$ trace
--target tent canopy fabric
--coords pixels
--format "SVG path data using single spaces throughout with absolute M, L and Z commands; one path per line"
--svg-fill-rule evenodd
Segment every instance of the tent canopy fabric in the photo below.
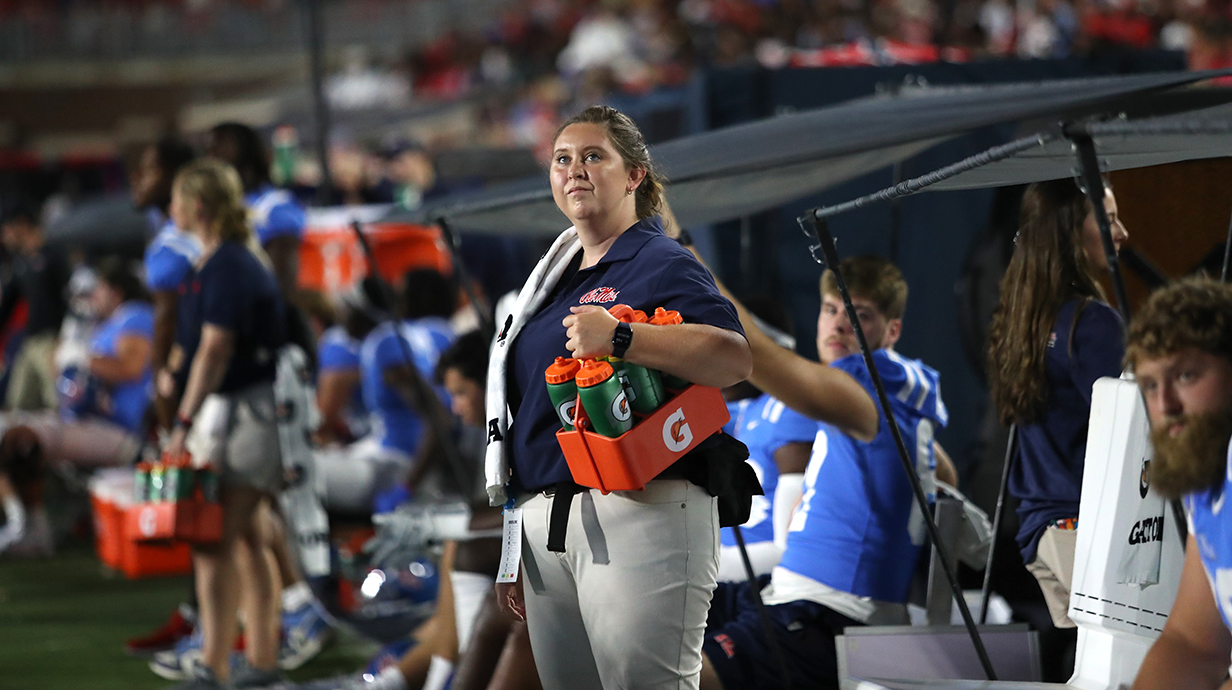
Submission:
M 983 86 L 907 89 L 894 96 L 873 97 L 685 137 L 652 147 L 652 156 L 669 181 L 669 200 L 676 217 L 686 226 L 725 220 L 769 209 L 902 160 L 946 139 L 988 126 L 1048 119 L 1052 121 L 1128 111 L 1156 114 L 1177 109 L 1175 95 L 1160 92 L 1231 72 L 1175 72 Z M 422 223 L 445 217 L 455 229 L 530 236 L 554 236 L 568 223 L 553 202 L 545 174 L 441 201 L 398 218 Z
M 841 204 L 812 210 L 805 216 L 830 217 L 855 209 L 925 191 L 965 190 L 1016 185 L 1079 176 L 1079 166 L 1074 145 L 1059 127 L 1053 131 L 1035 134 L 986 151 L 940 169 Z M 1131 120 L 1122 119 L 1078 125 L 1069 129 L 1090 135 L 1094 144 L 1101 173 L 1192 160 L 1232 156 L 1232 103 L 1180 114 Z M 1232 90 L 1220 90 L 1217 96 L 1232 102 Z

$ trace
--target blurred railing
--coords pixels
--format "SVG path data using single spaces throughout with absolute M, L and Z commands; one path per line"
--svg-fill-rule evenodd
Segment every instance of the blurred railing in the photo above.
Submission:
M 153 58 L 244 53 L 253 54 L 302 50 L 306 35 L 305 0 L 61 0 L 57 2 L 0 2 L 0 63 L 44 59 Z M 502 11 L 513 0 L 321 0 L 328 46 L 369 45 L 387 54 L 419 46 L 450 30 L 480 30 L 498 20 Z

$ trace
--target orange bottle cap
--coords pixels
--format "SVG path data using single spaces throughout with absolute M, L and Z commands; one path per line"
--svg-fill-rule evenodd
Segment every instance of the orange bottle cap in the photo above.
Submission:
M 545 372 L 545 379 L 548 384 L 562 384 L 574 379 L 582 365 L 576 359 L 561 357 L 557 357 L 552 365 L 549 366 Z
M 582 361 L 581 367 L 576 376 L 576 382 L 579 387 L 591 387 L 602 383 L 614 375 L 614 371 L 609 363 L 601 361 L 587 359 Z
M 653 316 L 648 323 L 656 325 L 673 325 L 683 323 L 683 319 L 678 311 L 672 310 L 667 310 L 662 307 L 657 307 Z
M 639 310 L 633 309 L 627 305 L 619 304 L 609 308 L 609 313 L 622 322 L 627 323 L 647 323 L 647 317 L 645 313 Z

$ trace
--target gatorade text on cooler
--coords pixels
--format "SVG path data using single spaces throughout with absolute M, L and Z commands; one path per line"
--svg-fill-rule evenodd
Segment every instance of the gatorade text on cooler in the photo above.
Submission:
M 635 412 L 647 415 L 651 414 L 661 406 L 666 398 L 659 371 L 633 364 L 616 357 L 610 357 L 609 360 L 622 384 L 626 389 L 629 402 Z M 610 307 L 609 312 L 620 321 L 627 323 L 647 323 L 647 317 L 642 311 L 632 309 L 626 305 L 621 304 Z
M 601 435 L 614 438 L 620 436 L 631 429 L 633 425 L 632 412 L 624 390 L 611 365 L 607 362 L 591 360 L 582 360 L 582 366 L 575 376 L 579 401 L 586 413 L 595 432 Z
M 574 430 L 573 421 L 578 395 L 575 378 L 581 366 L 577 359 L 557 357 L 544 373 L 549 395 L 564 429 L 570 431 Z
M 647 322 L 653 325 L 675 325 L 683 323 L 683 319 L 679 312 L 674 310 L 667 310 L 662 307 L 657 307 L 654 314 Z M 666 373 L 661 372 L 662 382 L 670 390 L 680 391 L 685 389 L 692 385 L 689 381 L 683 379 Z

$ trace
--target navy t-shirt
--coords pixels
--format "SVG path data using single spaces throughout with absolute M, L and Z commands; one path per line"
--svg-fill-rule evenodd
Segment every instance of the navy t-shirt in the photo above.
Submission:
M 719 293 L 711 274 L 683 247 L 663 233 L 660 219 L 653 217 L 635 224 L 614 241 L 603 258 L 594 267 L 573 271 L 580 264 L 582 253 L 579 249 L 570 271 L 510 345 L 507 387 L 511 416 L 507 445 L 512 471 L 512 485 L 515 490 L 535 491 L 572 478 L 555 434 L 561 426 L 546 388 L 544 372 L 556 357 L 569 357 L 563 319 L 570 314 L 570 307 L 592 304 L 606 308 L 622 303 L 652 315 L 656 307 L 679 311 L 685 323 L 706 324 L 744 334 L 733 305 Z
M 245 245 L 227 240 L 197 269 L 179 287 L 180 297 L 177 318 L 177 341 L 184 350 L 185 360 L 179 376 L 180 384 L 184 386 L 200 341 L 202 328 L 208 323 L 234 332 L 236 345 L 218 393 L 235 392 L 259 383 L 274 382 L 277 350 L 284 344 L 284 308 L 274 276 Z
M 1088 300 L 1075 321 L 1075 310 L 1083 301 L 1074 297 L 1062 306 L 1054 323 L 1045 355 L 1048 390 L 1043 414 L 1035 423 L 1018 425 L 1018 451 L 1009 480 L 1009 492 L 1019 500 L 1020 527 L 1016 538 L 1025 564 L 1035 559 L 1039 539 L 1050 521 L 1078 516 L 1093 384 L 1101 377 L 1120 377 L 1124 352 L 1124 326 L 1119 314 L 1104 302 Z

